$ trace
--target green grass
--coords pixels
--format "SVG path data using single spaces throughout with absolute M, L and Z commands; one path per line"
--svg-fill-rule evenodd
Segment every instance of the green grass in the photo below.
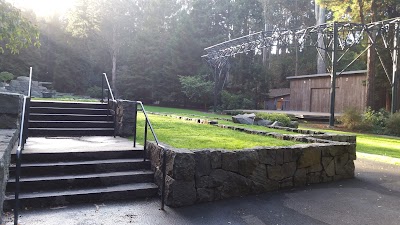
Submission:
M 220 114 L 214 113 L 203 112 L 195 110 L 186 109 L 172 108 L 167 107 L 151 106 L 145 106 L 146 111 L 153 112 L 163 113 L 167 114 L 182 115 L 186 116 L 193 115 L 205 117 L 210 118 L 231 118 L 231 116 L 227 115 Z
M 200 111 L 184 109 L 172 108 L 153 106 L 145 106 L 145 109 L 150 112 L 164 113 L 167 114 L 184 116 L 193 117 L 193 115 L 201 117 L 210 118 L 210 119 L 221 118 L 231 119 L 232 116 L 219 114 L 200 112 Z M 252 125 L 239 124 L 224 120 L 217 120 L 218 124 L 229 125 L 251 129 L 255 130 L 271 132 L 283 134 L 295 134 L 294 132 L 286 131 L 287 130 L 274 129 L 262 126 Z
M 347 132 L 332 130 L 320 129 L 316 129 L 312 128 L 310 129 L 316 130 L 320 130 L 325 132 L 336 133 L 349 134 L 357 136 L 357 151 L 360 152 L 379 155 L 387 156 L 396 158 L 400 158 L 400 138 L 385 136 L 369 134 L 356 133 L 352 132 Z
M 297 142 L 280 140 L 272 137 L 263 136 L 248 134 L 241 132 L 216 127 L 209 125 L 199 124 L 190 122 L 186 122 L 181 120 L 164 116 L 153 115 L 149 115 L 150 120 L 155 130 L 155 132 L 159 140 L 164 143 L 176 148 L 197 149 L 216 148 L 221 149 L 236 150 L 261 146 L 288 146 L 298 144 Z M 144 116 L 140 114 L 138 116 L 138 142 L 143 143 Z M 149 139 L 153 141 L 151 133 L 149 130 Z

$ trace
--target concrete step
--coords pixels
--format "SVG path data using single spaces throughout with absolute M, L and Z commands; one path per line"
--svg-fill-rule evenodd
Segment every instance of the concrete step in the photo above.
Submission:
M 29 119 L 33 121 L 113 121 L 113 116 L 111 115 L 93 115 L 77 114 L 71 113 L 73 114 L 57 114 L 37 113 L 32 113 L 31 111 Z
M 68 108 L 48 107 L 32 107 L 31 105 L 30 109 L 30 113 L 52 114 L 75 114 L 94 115 L 108 115 L 110 110 L 106 109 L 88 108 Z
M 108 186 L 116 184 L 143 183 L 148 183 L 153 182 L 154 178 L 154 173 L 149 170 L 138 170 L 134 171 L 128 171 L 114 172 L 100 173 L 82 174 L 72 175 L 50 176 L 44 176 L 22 177 L 20 180 L 20 192 L 38 192 L 51 190 L 58 189 L 62 189 L 66 190 L 75 189 L 91 188 L 96 187 Z M 6 189 L 9 194 L 13 194 L 15 191 L 15 178 L 11 177 L 7 184 L 7 189 Z
M 111 186 L 81 189 L 63 190 L 65 189 L 51 191 L 20 193 L 21 208 L 30 207 L 56 206 L 82 202 L 88 203 L 89 202 L 100 202 L 112 200 L 122 200 L 139 198 L 152 197 L 157 194 L 158 188 L 154 183 L 132 183 L 128 184 L 116 185 Z M 14 195 L 7 195 L 5 199 L 4 206 L 5 210 L 9 210 L 14 207 Z
M 110 136 L 114 135 L 114 129 L 112 128 L 29 128 L 28 131 L 28 135 L 32 137 L 41 137 L 45 136 L 45 137 L 66 136 Z
M 128 150 L 122 151 L 115 150 L 101 151 L 89 151 L 85 152 L 83 148 L 81 151 L 71 152 L 66 152 L 44 153 L 24 153 L 22 156 L 22 163 L 39 163 L 58 162 L 62 162 L 67 160 L 75 162 L 97 160 L 122 159 L 139 159 L 143 160 L 143 156 L 144 152 L 143 149 Z M 15 154 L 11 154 L 11 162 L 15 164 Z
M 36 163 L 23 163 L 21 166 L 21 177 L 39 176 L 44 175 L 61 175 L 97 173 L 113 172 L 133 170 L 145 170 L 150 168 L 150 161 L 143 161 L 143 159 L 109 159 L 107 160 L 100 160 L 80 161 L 58 162 Z M 9 172 L 11 177 L 15 177 L 15 164 L 11 164 Z
M 32 100 L 31 102 L 31 106 L 34 107 L 49 107 L 68 108 L 90 108 L 103 109 L 107 109 L 107 104 L 98 102 L 74 102 L 54 101 L 42 101 Z
M 29 123 L 29 127 L 32 128 L 114 128 L 114 124 L 113 121 L 42 121 L 30 120 Z

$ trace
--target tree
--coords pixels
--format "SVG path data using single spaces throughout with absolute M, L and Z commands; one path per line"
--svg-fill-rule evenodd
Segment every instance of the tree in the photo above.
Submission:
M 347 1 L 335 0 L 319 0 L 320 3 L 328 7 L 332 12 L 335 20 L 365 23 L 374 22 L 388 18 L 399 16 L 398 5 L 398 0 L 385 0 L 381 1 L 373 0 L 351 0 Z M 367 55 L 367 80 L 366 84 L 367 88 L 366 99 L 366 106 L 375 109 L 381 107 L 376 103 L 378 102 L 376 98 L 377 95 L 375 85 L 376 87 L 376 56 L 377 54 L 374 48 L 369 48 Z M 370 39 L 368 39 L 368 44 L 371 45 L 372 43 Z
M 207 110 L 207 104 L 210 100 L 212 95 L 213 84 L 211 81 L 207 81 L 203 76 L 180 76 L 179 79 L 182 86 L 182 91 L 186 96 L 186 97 L 195 102 L 200 102 L 204 104 L 204 109 Z
M 29 47 L 33 44 L 35 46 L 40 46 L 39 39 L 39 33 L 38 29 L 34 26 L 27 20 L 21 16 L 21 12 L 9 3 L 5 2 L 5 0 L 0 0 L 0 16 L 1 20 L 0 33 L 0 52 L 4 53 L 5 49 L 10 50 L 12 54 L 19 54 L 20 49 Z

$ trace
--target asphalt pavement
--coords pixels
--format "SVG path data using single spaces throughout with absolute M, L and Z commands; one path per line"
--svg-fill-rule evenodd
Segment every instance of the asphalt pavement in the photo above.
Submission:
M 172 208 L 166 207 L 164 211 L 159 210 L 161 201 L 157 198 L 122 202 L 108 202 L 92 204 L 73 205 L 57 208 L 29 209 L 22 211 L 19 221 L 21 225 L 113 225 L 135 224 L 158 225 L 182 224 L 209 225 L 220 224 L 237 225 L 309 225 L 330 224 L 334 225 L 349 224 L 354 225 L 381 224 L 400 225 L 400 166 L 388 161 L 384 162 L 377 161 L 372 157 L 358 156 L 356 163 L 356 177 L 352 179 L 329 183 L 306 186 L 306 187 L 238 198 L 180 208 Z M 13 224 L 12 214 L 6 212 L 5 217 L 6 224 Z

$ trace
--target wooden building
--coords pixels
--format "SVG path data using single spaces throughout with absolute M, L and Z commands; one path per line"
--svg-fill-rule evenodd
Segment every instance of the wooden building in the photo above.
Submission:
M 286 78 L 290 81 L 290 109 L 294 111 L 326 112 L 330 112 L 330 100 L 331 78 L 331 74 L 317 74 L 313 75 L 294 76 Z M 352 107 L 362 111 L 366 109 L 366 70 L 361 70 L 359 71 L 353 71 L 345 72 L 336 78 L 336 90 L 335 113 L 342 113 L 347 108 Z
M 265 102 L 265 106 L 264 109 L 271 110 L 290 110 L 290 89 L 288 88 L 281 88 L 279 89 L 270 89 L 268 94 L 268 98 Z

